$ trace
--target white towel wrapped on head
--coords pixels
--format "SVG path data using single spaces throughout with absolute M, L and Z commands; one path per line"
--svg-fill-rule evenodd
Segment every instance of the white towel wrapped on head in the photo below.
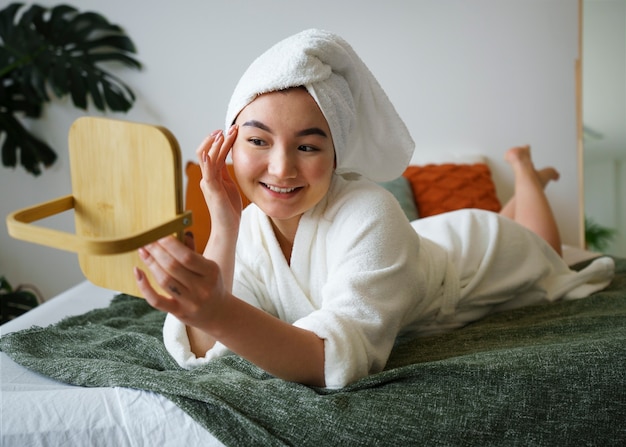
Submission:
M 241 110 L 260 94 L 282 90 L 292 87 L 304 86 L 318 104 L 330 127 L 337 160 L 337 174 L 356 172 L 375 181 L 388 181 L 399 177 L 408 165 L 414 150 L 414 143 L 405 125 L 379 83 L 365 64 L 346 41 L 335 34 L 322 30 L 310 29 L 280 41 L 255 60 L 243 75 L 235 89 L 229 104 L 226 117 L 226 128 L 232 124 Z

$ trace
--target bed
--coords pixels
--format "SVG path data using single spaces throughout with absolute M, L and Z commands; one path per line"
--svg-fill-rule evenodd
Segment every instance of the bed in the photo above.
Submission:
M 626 259 L 615 258 L 616 276 L 608 288 L 582 300 L 560 302 L 500 313 L 447 334 L 398 341 L 384 371 L 337 390 L 309 387 L 276 379 L 238 356 L 223 357 L 192 371 L 181 370 L 166 352 L 160 336 L 164 315 L 150 308 L 143 300 L 84 282 L 1 327 L 2 446 L 78 445 L 82 446 L 277 445 L 581 445 L 624 445 L 626 438 Z M 387 185 L 405 208 L 421 217 L 438 211 L 425 206 L 424 191 L 413 190 L 415 176 L 420 176 L 420 185 L 440 196 L 431 205 L 440 207 L 451 182 L 458 200 L 450 207 L 495 207 L 493 187 L 483 166 L 435 166 L 430 169 L 415 166 L 397 182 Z M 565 257 L 574 268 L 582 268 L 595 254 L 566 246 Z M 186 207 L 194 210 L 194 225 L 200 225 L 202 217 L 193 204 L 199 191 L 187 188 Z M 424 174 L 447 179 L 444 186 L 424 181 Z M 186 173 L 191 185 L 198 167 L 188 163 Z M 468 199 L 461 190 L 472 190 Z

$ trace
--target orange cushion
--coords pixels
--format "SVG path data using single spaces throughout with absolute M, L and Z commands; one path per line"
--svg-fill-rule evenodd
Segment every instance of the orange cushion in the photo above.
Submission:
M 420 166 L 415 165 L 409 166 L 403 174 L 410 182 L 414 195 L 418 210 L 419 217 L 425 217 L 465 208 L 478 208 L 498 212 L 502 208 L 496 193 L 496 189 L 492 179 L 489 167 L 485 163 L 463 164 L 445 163 L 447 164 L 432 164 Z
M 210 216 L 201 190 L 199 185 L 202 177 L 200 166 L 194 162 L 188 162 L 185 169 L 187 180 L 187 186 L 185 196 L 185 209 L 192 211 L 192 224 L 187 230 L 193 232 L 196 248 L 199 253 L 203 252 L 209 237 L 211 226 Z M 232 178 L 236 181 L 232 164 L 228 164 L 227 167 Z M 242 194 L 243 207 L 245 207 L 251 202 Z

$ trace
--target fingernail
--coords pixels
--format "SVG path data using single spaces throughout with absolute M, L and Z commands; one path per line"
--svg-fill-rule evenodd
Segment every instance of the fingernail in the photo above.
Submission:
M 212 136 L 213 136 L 213 137 L 217 135 L 222 131 L 218 129 L 219 130 L 215 130 L 209 135 Z
M 231 125 L 228 131 L 228 135 L 232 135 L 235 131 L 237 129 L 237 125 L 236 124 L 232 124 L 234 125 Z
M 143 260 L 147 259 L 148 255 L 147 251 L 142 247 L 138 249 L 138 253 L 141 259 Z
M 144 276 L 142 271 L 139 268 L 135 267 L 133 269 L 135 277 L 137 281 L 143 281 Z

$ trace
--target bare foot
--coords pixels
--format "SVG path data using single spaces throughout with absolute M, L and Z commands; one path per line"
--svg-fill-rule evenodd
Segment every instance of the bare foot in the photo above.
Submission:
M 533 163 L 530 152 L 530 146 L 526 145 L 526 146 L 513 147 L 505 153 L 505 160 L 513 167 L 514 171 L 520 169 L 524 170 L 528 169 L 532 169 L 535 173 L 543 189 L 551 181 L 555 181 L 560 178 L 560 174 L 554 167 L 546 167 L 539 170 L 536 170 Z
M 530 166 L 534 169 L 530 153 L 530 145 L 520 146 L 514 147 L 505 152 L 505 160 L 515 168 L 516 166 L 521 165 L 526 166 L 526 167 Z
M 551 167 L 546 167 L 536 171 L 537 175 L 543 187 L 545 188 L 547 184 L 551 181 L 556 181 L 560 178 L 560 174 L 555 168 Z

